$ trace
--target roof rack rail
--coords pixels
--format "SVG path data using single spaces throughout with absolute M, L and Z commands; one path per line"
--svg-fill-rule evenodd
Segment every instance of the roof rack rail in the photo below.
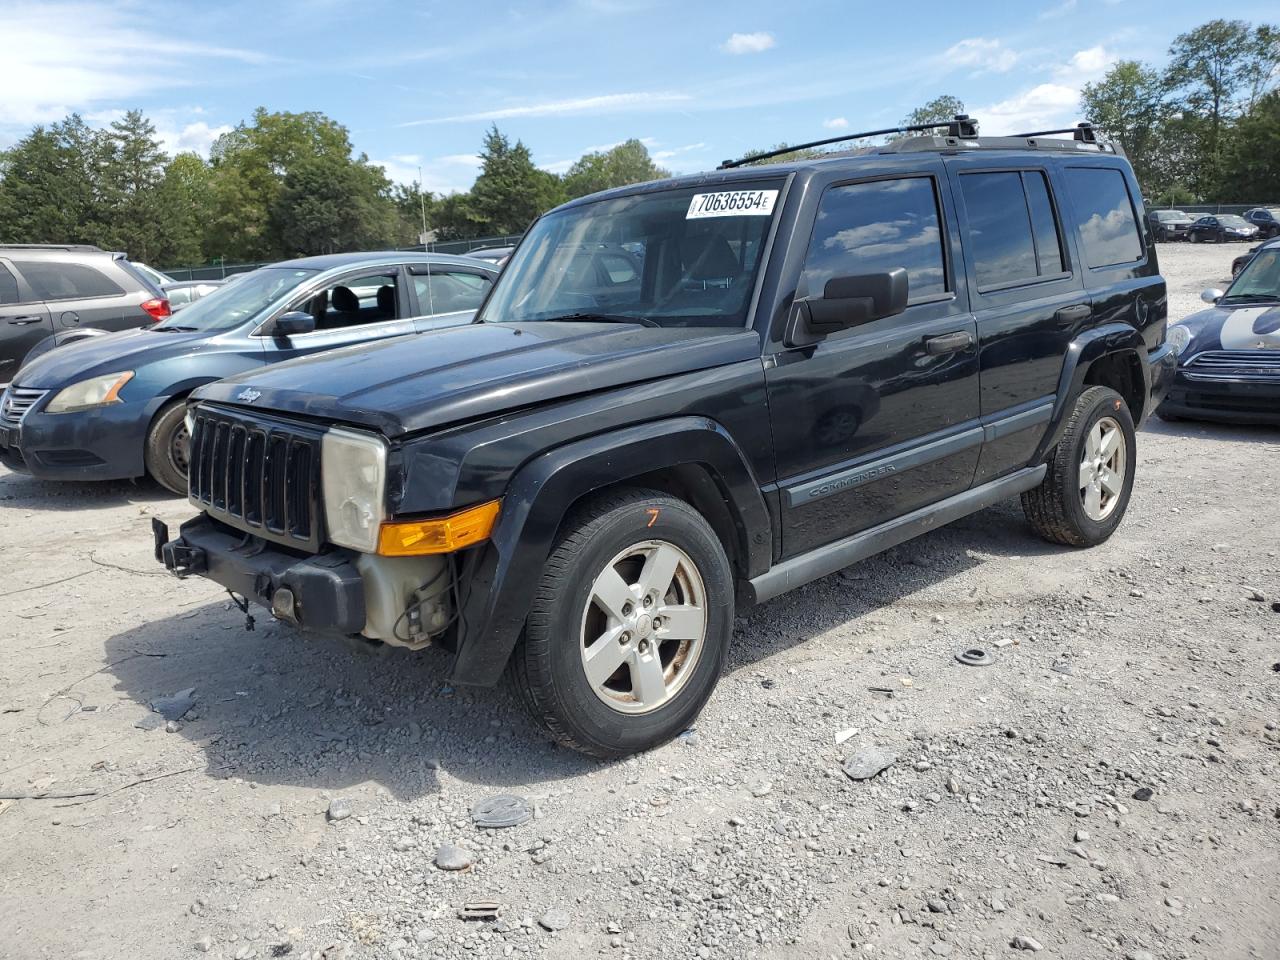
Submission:
M 1073 127 L 1018 134 L 1014 135 L 1021 138 L 1032 138 L 1069 133 L 1073 134 L 1073 139 L 1087 143 L 1098 143 L 1097 132 L 1091 122 L 1082 122 Z
M 57 250 L 73 252 L 103 252 L 101 248 L 96 245 L 88 244 L 73 244 L 21 243 L 0 243 L 0 249 L 17 250 Z
M 789 146 L 722 162 L 717 169 L 729 169 L 801 150 L 847 141 L 900 133 L 922 132 L 942 128 L 947 128 L 947 136 L 959 138 L 974 138 L 978 136 L 978 122 L 965 114 L 956 114 L 952 120 L 900 126 L 848 134 Z

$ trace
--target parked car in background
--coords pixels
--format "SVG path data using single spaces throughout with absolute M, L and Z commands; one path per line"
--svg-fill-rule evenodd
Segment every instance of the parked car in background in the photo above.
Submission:
M 131 261 L 132 265 L 149 281 L 159 289 L 163 289 L 166 285 L 178 282 L 176 279 L 144 263 L 136 261 Z
M 465 256 L 491 262 L 500 267 L 504 264 L 514 250 L 513 246 L 479 248 L 467 252 Z
M 491 264 L 452 256 L 389 252 L 341 254 L 301 259 L 265 267 L 225 285 L 165 321 L 140 330 L 93 338 L 52 351 L 26 365 L 0 399 L 0 463 L 42 478 L 86 480 L 131 478 L 147 474 L 175 493 L 185 493 L 189 438 L 184 420 L 185 396 L 197 386 L 285 359 L 468 321 L 498 272 Z
M 1213 305 L 1169 326 L 1167 341 L 1179 356 L 1175 380 L 1157 413 L 1166 420 L 1188 418 L 1246 423 L 1280 424 L 1280 239 L 1273 239 L 1256 250 L 1227 290 L 1205 290 L 1201 298 Z
M 1201 217 L 1192 224 L 1188 231 L 1188 237 L 1191 242 L 1208 242 L 1245 241 L 1253 239 L 1258 236 L 1258 228 L 1237 215 L 1221 214 Z
M 1246 252 L 1235 257 L 1232 262 L 1231 271 L 1232 278 L 1235 278 L 1258 250 L 1262 249 L 1265 244 L 1258 244 L 1260 245 L 1249 248 Z
M 168 299 L 123 253 L 111 253 L 89 245 L 0 244 L 0 386 L 13 379 L 32 347 L 56 335 L 60 343 L 77 338 L 81 330 L 97 329 L 115 331 L 151 324 L 170 315 Z
M 1261 236 L 1269 238 L 1280 236 L 1280 207 L 1256 207 L 1245 212 L 1244 219 L 1251 224 L 1257 227 Z
M 1186 240 L 1188 232 L 1193 222 L 1192 218 L 1180 210 L 1155 210 L 1149 212 L 1148 216 L 1155 241 L 1164 242 L 1179 240 Z
M 227 281 L 216 279 L 209 280 L 175 281 L 163 285 L 163 291 L 169 300 L 171 311 L 175 313 L 179 311 L 222 286 Z

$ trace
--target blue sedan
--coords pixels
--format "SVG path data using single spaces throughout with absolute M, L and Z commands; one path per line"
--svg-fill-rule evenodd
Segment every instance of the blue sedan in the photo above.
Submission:
M 469 258 L 407 252 L 339 254 L 299 259 L 263 268 L 215 291 L 165 321 L 141 329 L 92 337 L 53 349 L 25 364 L 0 399 L 0 464 L 46 479 L 103 480 L 150 476 L 175 493 L 185 494 L 189 439 L 184 421 L 185 397 L 197 387 L 256 367 L 335 348 L 469 322 L 498 272 L 491 264 Z

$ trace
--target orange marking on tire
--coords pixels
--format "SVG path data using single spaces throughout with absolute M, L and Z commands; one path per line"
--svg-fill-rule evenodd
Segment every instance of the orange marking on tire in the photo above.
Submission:
M 660 514 L 660 510 L 657 508 L 647 508 L 646 513 L 650 514 L 650 519 L 646 527 L 652 527 L 656 522 Z

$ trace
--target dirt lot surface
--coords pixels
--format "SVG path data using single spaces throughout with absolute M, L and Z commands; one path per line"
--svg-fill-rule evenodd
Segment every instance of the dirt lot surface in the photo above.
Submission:
M 498 957 L 1007 957 L 1028 950 L 1059 958 L 1280 958 L 1280 611 L 1280 431 L 1154 421 L 1141 432 L 1138 483 L 1127 520 L 1109 544 L 1085 552 L 1052 547 L 1033 539 L 1015 502 L 983 512 L 746 614 L 738 623 L 730 668 L 695 730 L 660 751 L 604 766 L 542 741 L 506 691 L 450 689 L 440 653 L 372 657 L 305 639 L 259 612 L 255 632 L 208 582 L 171 580 L 151 560 L 149 517 L 179 522 L 190 510 L 150 485 L 58 486 L 0 473 L 0 794 L 47 794 L 43 799 L 0 800 L 0 958 Z M 1237 247 L 1161 247 L 1174 318 L 1198 308 L 1199 289 L 1222 283 Z M 507 792 L 527 798 L 537 816 L 512 830 L 480 831 L 470 820 L 473 803 Z M 854 782 L 840 768 L 876 748 L 896 759 L 878 778 Z M 149 705 L 193 687 L 194 707 L 168 726 Z M 952 654 L 977 641 L 996 650 L 993 666 L 963 667 Z M 460 920 L 460 908 L 484 900 L 498 904 L 498 920 Z

